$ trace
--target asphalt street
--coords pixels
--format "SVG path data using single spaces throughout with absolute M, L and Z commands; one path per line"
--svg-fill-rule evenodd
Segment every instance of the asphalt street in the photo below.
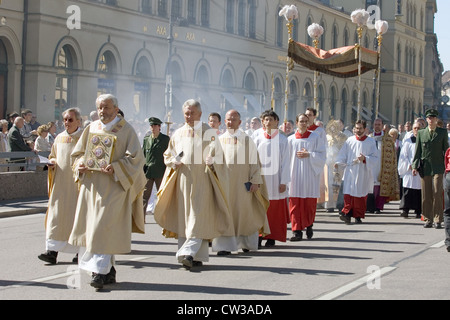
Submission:
M 423 222 L 412 217 L 407 220 L 399 216 L 398 203 L 388 204 L 381 214 L 368 214 L 362 224 L 345 225 L 336 214 L 319 210 L 314 228 L 314 238 L 308 241 L 279 243 L 273 248 L 263 248 L 257 252 L 235 253 L 227 257 L 221 257 L 211 252 L 209 262 L 202 267 L 187 271 L 178 264 L 175 258 L 177 240 L 163 238 L 160 227 L 147 214 L 146 235 L 133 235 L 132 253 L 125 255 L 116 256 L 117 283 L 98 291 L 89 286 L 90 275 L 80 271 L 71 261 L 73 256 L 69 254 L 59 254 L 57 265 L 46 265 L 36 257 L 45 250 L 44 209 L 39 213 L 0 218 L 0 283 L 0 300 L 113 300 L 230 301 L 237 304 L 241 301 L 348 300 L 441 300 L 450 298 L 450 276 L 449 269 L 450 255 L 444 245 L 444 229 L 423 229 Z

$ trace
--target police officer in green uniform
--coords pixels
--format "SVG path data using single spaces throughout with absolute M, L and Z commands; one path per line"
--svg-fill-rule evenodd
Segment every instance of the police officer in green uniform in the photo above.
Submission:
M 170 140 L 168 136 L 161 133 L 161 127 L 162 121 L 154 116 L 148 119 L 151 129 L 151 133 L 144 138 L 143 145 L 143 150 L 146 161 L 144 167 L 144 171 L 146 175 L 147 182 L 143 196 L 144 214 L 144 218 L 146 213 L 146 209 L 153 189 L 153 185 L 156 184 L 156 188 L 159 190 L 166 168 L 163 155 L 167 148 Z
M 414 176 L 420 173 L 422 185 L 422 212 L 425 222 L 424 228 L 431 228 L 434 221 L 434 227 L 438 229 L 442 228 L 443 216 L 443 175 L 445 171 L 444 157 L 445 153 L 449 146 L 448 141 L 447 129 L 437 127 L 438 118 L 439 114 L 437 110 L 431 109 L 426 111 L 426 118 L 428 127 L 419 131 L 417 136 L 416 147 L 416 151 L 412 166 Z

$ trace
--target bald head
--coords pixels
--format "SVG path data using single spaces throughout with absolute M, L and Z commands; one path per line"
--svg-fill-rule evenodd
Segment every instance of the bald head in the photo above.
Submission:
M 234 110 L 229 110 L 226 114 L 225 119 L 225 123 L 228 130 L 234 130 L 234 131 L 238 130 L 241 124 L 241 118 L 240 113 L 236 110 L 232 109 Z

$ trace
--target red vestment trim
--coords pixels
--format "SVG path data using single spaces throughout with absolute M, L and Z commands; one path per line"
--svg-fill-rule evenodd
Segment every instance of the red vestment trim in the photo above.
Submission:
M 311 131 L 306 131 L 306 132 L 302 134 L 298 131 L 296 131 L 295 135 L 296 139 L 305 139 L 309 138 L 310 134 L 311 136 Z

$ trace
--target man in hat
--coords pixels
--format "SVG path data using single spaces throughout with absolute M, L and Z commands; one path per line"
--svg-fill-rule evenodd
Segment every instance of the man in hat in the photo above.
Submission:
M 430 228 L 434 225 L 437 229 L 442 228 L 443 216 L 443 175 L 445 171 L 445 167 L 444 158 L 446 151 L 449 147 L 448 138 L 446 129 L 437 127 L 438 117 L 439 114 L 437 110 L 431 109 L 426 112 L 426 118 L 428 127 L 419 131 L 417 135 L 416 150 L 412 166 L 414 176 L 420 174 L 421 178 L 422 192 L 422 214 L 424 217 L 425 223 L 424 228 Z
M 153 185 L 156 184 L 157 191 L 159 190 L 166 168 L 164 161 L 164 153 L 168 148 L 170 137 L 161 133 L 161 127 L 162 121 L 154 116 L 148 119 L 150 127 L 150 134 L 145 137 L 143 143 L 143 150 L 146 162 L 144 166 L 144 171 L 146 175 L 147 182 L 143 196 L 143 202 L 144 218 L 149 201 L 153 189 Z

